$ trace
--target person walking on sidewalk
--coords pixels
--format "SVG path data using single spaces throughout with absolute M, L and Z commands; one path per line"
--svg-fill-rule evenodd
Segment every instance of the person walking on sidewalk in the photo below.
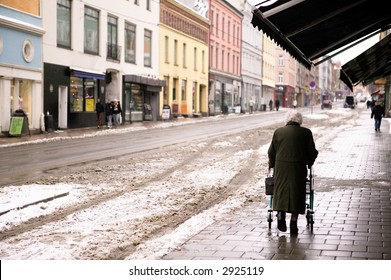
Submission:
M 105 110 L 106 120 L 107 128 L 112 128 L 112 120 L 111 103 L 109 102 L 108 103 L 107 102 L 105 106 Z
M 382 118 L 383 117 L 385 116 L 385 112 L 384 108 L 379 101 L 377 101 L 374 106 L 371 113 L 371 118 L 374 118 L 375 124 L 375 130 L 376 132 L 380 132 L 380 129 Z
M 318 155 L 317 151 L 311 130 L 301 126 L 302 122 L 302 114 L 296 110 L 292 109 L 286 113 L 286 125 L 275 130 L 268 150 L 269 170 L 273 167 L 275 180 L 273 202 L 273 210 L 277 212 L 278 219 L 277 222 L 278 229 L 283 232 L 287 231 L 286 220 L 286 213 L 291 213 L 290 228 L 290 234 L 294 235 L 298 234 L 297 222 L 299 214 L 304 214 L 306 207 L 306 182 L 308 169 L 313 165 Z
M 271 98 L 269 102 L 269 108 L 271 112 L 273 109 L 273 102 Z
M 280 106 L 280 100 L 278 99 L 276 99 L 275 104 L 276 111 L 278 111 Z

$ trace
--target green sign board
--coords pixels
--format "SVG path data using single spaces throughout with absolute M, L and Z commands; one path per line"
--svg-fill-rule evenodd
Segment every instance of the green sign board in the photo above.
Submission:
M 13 117 L 12 116 L 9 130 L 9 134 L 12 135 L 21 135 L 22 133 L 24 121 L 25 118 L 23 117 Z

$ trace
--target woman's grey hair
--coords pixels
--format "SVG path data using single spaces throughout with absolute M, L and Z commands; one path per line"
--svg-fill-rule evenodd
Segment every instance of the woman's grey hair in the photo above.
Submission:
M 300 126 L 302 123 L 302 114 L 296 110 L 294 109 L 287 111 L 287 113 L 285 119 L 286 123 L 291 122 L 295 122 L 299 124 Z

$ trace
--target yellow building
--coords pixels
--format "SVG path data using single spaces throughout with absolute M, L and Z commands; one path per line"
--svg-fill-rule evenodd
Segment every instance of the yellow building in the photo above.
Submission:
M 259 105 L 261 106 L 261 110 L 265 110 L 271 99 L 274 103 L 275 101 L 274 95 L 276 82 L 275 77 L 276 49 L 277 45 L 270 37 L 263 33 L 263 65 L 262 82 L 263 80 L 262 87 L 262 95 L 259 101 Z
M 160 104 L 166 105 L 170 106 L 171 112 L 174 117 L 179 116 L 208 116 L 208 56 L 209 20 L 183 4 L 173 0 L 162 0 L 160 4 L 160 77 L 166 81 L 166 86 L 160 96 Z

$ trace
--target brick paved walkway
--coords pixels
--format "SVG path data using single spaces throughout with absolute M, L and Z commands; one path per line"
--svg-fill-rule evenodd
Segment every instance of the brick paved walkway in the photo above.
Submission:
M 329 150 L 320 154 L 314 167 L 315 194 L 314 199 L 315 221 L 313 232 L 306 228 L 306 220 L 304 216 L 299 216 L 299 235 L 292 238 L 288 233 L 279 233 L 276 227 L 276 220 L 273 221 L 272 227 L 269 231 L 267 219 L 268 199 L 261 203 L 254 203 L 209 226 L 188 240 L 181 248 L 166 255 L 163 259 L 172 260 L 226 260 L 246 259 L 287 260 L 329 260 L 352 259 L 391 260 L 391 179 L 389 171 L 391 166 L 391 137 L 388 120 L 384 118 L 380 134 L 374 131 L 373 120 L 369 118 L 369 111 L 363 111 L 356 126 L 341 133 L 332 142 Z M 321 186 L 318 191 L 317 185 Z

